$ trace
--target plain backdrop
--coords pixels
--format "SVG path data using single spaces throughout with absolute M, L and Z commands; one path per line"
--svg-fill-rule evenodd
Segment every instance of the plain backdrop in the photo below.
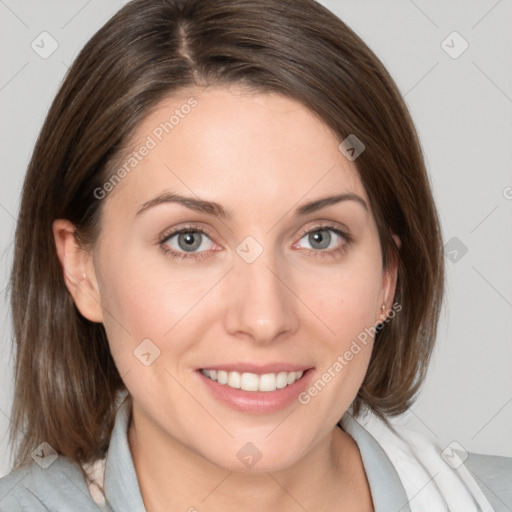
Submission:
M 441 1 L 413 0 L 323 0 L 326 5 L 360 35 L 390 71 L 407 102 L 419 132 L 441 218 L 446 256 L 448 289 L 436 349 L 424 388 L 412 410 L 418 427 L 436 437 L 443 446 L 455 440 L 470 452 L 512 456 L 512 73 L 512 1 L 504 0 Z M 88 39 L 125 3 L 118 0 L 0 0 L 0 117 L 1 121 L 0 254 L 0 305 L 3 321 L 0 343 L 0 476 L 9 472 L 6 445 L 13 391 L 12 332 L 5 289 L 12 259 L 13 239 L 22 182 L 31 152 L 46 113 L 71 62 Z

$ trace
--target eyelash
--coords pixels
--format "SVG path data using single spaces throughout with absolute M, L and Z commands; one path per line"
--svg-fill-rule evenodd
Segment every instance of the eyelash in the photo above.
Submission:
M 180 229 L 165 233 L 159 241 L 159 244 L 164 253 L 172 259 L 178 258 L 182 260 L 195 259 L 193 260 L 200 261 L 210 256 L 209 251 L 204 251 L 196 253 L 180 253 L 167 247 L 165 243 L 173 236 L 189 232 L 204 234 L 210 239 L 208 232 L 201 228 L 193 225 L 188 225 Z M 306 249 L 308 256 L 319 257 L 335 257 L 339 254 L 345 252 L 347 246 L 351 244 L 354 240 L 352 236 L 336 227 L 334 224 L 328 223 L 321 224 L 305 230 L 300 235 L 299 240 L 310 233 L 327 230 L 332 231 L 344 239 L 344 243 L 340 247 L 326 251 L 324 250 Z

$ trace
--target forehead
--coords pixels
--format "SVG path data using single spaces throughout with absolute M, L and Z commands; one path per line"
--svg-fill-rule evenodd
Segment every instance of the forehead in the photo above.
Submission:
M 110 171 L 122 175 L 108 199 L 133 203 L 132 209 L 156 193 L 168 190 L 184 192 L 222 203 L 226 202 L 245 209 L 252 209 L 255 214 L 262 208 L 277 204 L 292 205 L 301 200 L 331 193 L 356 193 L 367 200 L 354 162 L 350 162 L 338 149 L 339 141 L 332 131 L 318 116 L 294 99 L 275 93 L 250 92 L 242 87 L 210 87 L 191 89 L 163 99 L 142 121 L 130 139 L 128 152 Z

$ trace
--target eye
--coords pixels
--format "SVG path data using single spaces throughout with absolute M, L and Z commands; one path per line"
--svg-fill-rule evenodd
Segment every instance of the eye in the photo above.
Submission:
M 197 259 L 208 256 L 208 251 L 212 249 L 212 246 L 215 246 L 206 232 L 202 229 L 192 226 L 187 227 L 165 234 L 159 243 L 165 253 L 169 255 L 173 258 L 178 257 L 182 259 L 192 258 Z
M 352 237 L 347 233 L 338 228 L 332 224 L 324 224 L 309 229 L 302 234 L 301 240 L 305 239 L 309 246 L 305 248 L 311 250 L 307 251 L 309 255 L 318 256 L 334 256 L 346 250 L 346 246 L 352 242 Z

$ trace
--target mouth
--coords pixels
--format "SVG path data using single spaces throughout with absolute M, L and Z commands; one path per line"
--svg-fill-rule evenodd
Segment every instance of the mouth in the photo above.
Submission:
M 291 385 L 302 378 L 304 371 L 281 371 L 277 373 L 271 373 L 259 374 L 248 372 L 231 371 L 210 369 L 201 369 L 201 373 L 206 377 L 224 386 L 249 392 L 273 392 Z
M 195 371 L 208 394 L 225 406 L 235 410 L 253 414 L 265 414 L 277 412 L 293 405 L 297 400 L 297 396 L 308 387 L 317 373 L 313 367 L 294 365 L 283 363 L 269 364 L 262 366 L 238 363 L 240 364 L 225 365 L 207 368 L 201 368 Z

